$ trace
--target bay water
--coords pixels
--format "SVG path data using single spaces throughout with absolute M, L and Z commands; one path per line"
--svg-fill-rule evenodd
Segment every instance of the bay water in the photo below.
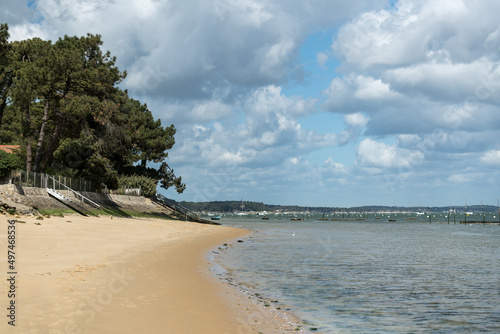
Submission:
M 321 221 L 314 219 L 301 221 L 281 220 L 242 219 L 225 217 L 220 221 L 225 225 L 246 228 L 256 232 L 218 257 L 219 263 L 228 270 L 231 279 L 241 283 L 268 300 L 276 301 L 304 320 L 303 329 L 317 333 L 500 333 L 500 225 L 429 223 L 424 220 L 416 221 L 377 219 L 342 221 Z

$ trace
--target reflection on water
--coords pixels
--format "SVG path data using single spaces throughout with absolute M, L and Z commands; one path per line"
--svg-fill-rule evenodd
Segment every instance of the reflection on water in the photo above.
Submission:
M 276 299 L 288 305 L 299 315 L 325 333 L 500 333 L 500 226 L 492 225 L 427 224 L 415 222 L 392 222 L 370 219 L 363 221 L 265 221 L 247 219 L 222 222 L 226 225 L 241 226 L 259 231 L 254 236 L 237 245 L 221 259 L 223 265 L 229 269 L 237 280 L 251 287 L 270 299 Z

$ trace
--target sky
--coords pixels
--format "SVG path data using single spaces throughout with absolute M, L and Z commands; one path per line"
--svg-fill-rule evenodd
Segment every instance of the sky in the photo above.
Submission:
M 174 124 L 177 130 L 175 146 L 169 151 L 168 163 L 188 186 L 182 195 L 172 189 L 159 191 L 166 196 L 179 201 L 213 201 L 238 200 L 310 206 L 348 207 L 366 205 L 423 206 L 444 206 L 482 203 L 496 206 L 499 197 L 500 163 L 500 2 L 496 0 L 356 0 L 287 0 L 120 0 L 1 0 L 0 21 L 9 24 L 11 41 L 37 37 L 54 41 L 65 35 L 101 34 L 104 48 L 117 57 L 117 66 L 129 74 L 120 86 L 149 107 L 164 126 Z

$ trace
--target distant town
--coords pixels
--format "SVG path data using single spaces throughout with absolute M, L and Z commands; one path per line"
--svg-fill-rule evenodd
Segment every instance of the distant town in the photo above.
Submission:
M 466 211 L 473 213 L 495 213 L 499 212 L 499 207 L 490 205 L 469 205 L 466 209 L 464 205 L 458 206 L 434 207 L 416 206 L 412 207 L 390 206 L 370 206 L 344 207 L 315 207 L 292 205 L 278 205 L 266 204 L 261 202 L 243 201 L 222 201 L 200 202 L 189 202 L 183 201 L 178 203 L 192 211 L 202 214 L 214 213 L 227 214 L 231 213 L 236 214 L 241 213 L 258 215 L 262 213 L 267 214 L 271 214 L 275 213 L 284 214 L 288 213 L 293 214 L 302 214 L 306 213 L 315 214 L 338 214 L 347 213 L 351 214 L 374 213 L 429 213 L 444 213 L 451 212 L 462 213 Z

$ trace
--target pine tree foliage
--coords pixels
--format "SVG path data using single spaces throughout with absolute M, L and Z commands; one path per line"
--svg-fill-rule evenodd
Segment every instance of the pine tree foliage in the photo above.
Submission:
M 176 129 L 173 125 L 163 127 L 160 120 L 155 120 L 147 106 L 129 97 L 127 91 L 119 89 L 118 85 L 127 75 L 116 67 L 116 58 L 101 50 L 102 42 L 100 35 L 89 35 L 82 37 L 65 36 L 54 43 L 37 38 L 9 43 L 8 25 L 1 24 L 0 29 L 0 144 L 21 144 L 20 156 L 27 170 L 87 178 L 96 185 L 116 189 L 124 176 L 144 177 L 153 180 L 148 185 L 157 184 L 166 189 L 173 187 L 180 193 L 185 189 L 181 177 L 177 177 L 165 161 L 169 151 L 175 143 L 174 137 Z M 156 169 L 147 165 L 152 163 L 160 166 Z

